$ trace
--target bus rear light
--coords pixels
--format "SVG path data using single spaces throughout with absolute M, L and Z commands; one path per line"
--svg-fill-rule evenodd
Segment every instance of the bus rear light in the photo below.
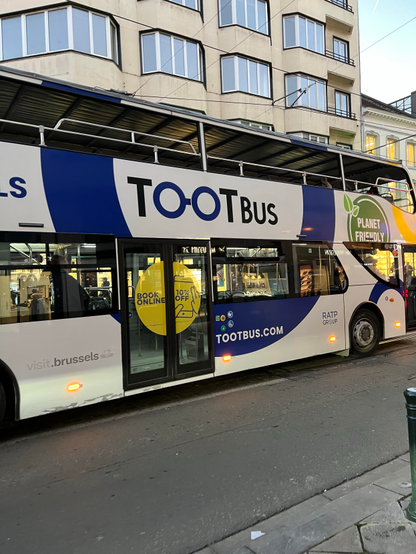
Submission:
M 79 390 L 82 386 L 82 384 L 78 383 L 72 383 L 67 386 L 67 390 L 71 392 Z
M 401 327 L 401 323 L 400 322 L 396 322 L 395 325 L 396 328 L 400 328 Z
M 230 355 L 224 355 L 222 359 L 223 359 L 224 362 L 227 362 L 231 360 L 232 356 Z
M 330 336 L 329 339 L 330 342 L 333 343 L 336 341 L 336 337 L 334 336 Z

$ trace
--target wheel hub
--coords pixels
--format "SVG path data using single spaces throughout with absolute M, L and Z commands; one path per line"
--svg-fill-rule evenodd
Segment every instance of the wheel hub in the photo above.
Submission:
M 366 348 L 371 344 L 374 339 L 375 335 L 374 329 L 371 323 L 367 320 L 361 320 L 356 323 L 354 330 L 354 334 L 353 332 L 355 342 L 358 347 L 362 348 Z

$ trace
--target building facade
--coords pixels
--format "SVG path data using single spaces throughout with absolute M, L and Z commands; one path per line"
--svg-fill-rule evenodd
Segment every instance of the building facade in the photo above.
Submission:
M 140 98 L 201 111 L 211 116 L 296 135 L 307 139 L 361 149 L 361 130 L 359 116 L 361 110 L 357 0 L 88 0 L 82 1 L 2 0 L 0 8 L 0 64 L 93 87 L 122 91 Z
M 380 156 L 395 161 L 402 161 L 409 171 L 414 183 L 416 184 L 416 117 L 412 116 L 409 112 L 397 108 L 391 104 L 387 104 L 362 94 L 363 146 L 363 151 L 376 156 Z

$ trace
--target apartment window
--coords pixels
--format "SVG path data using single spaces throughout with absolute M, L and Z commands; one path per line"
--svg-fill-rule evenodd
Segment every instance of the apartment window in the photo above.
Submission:
M 227 92 L 240 91 L 270 98 L 270 67 L 265 64 L 237 56 L 231 56 L 229 57 L 223 57 L 221 61 L 222 71 L 222 92 Z
M 388 138 L 386 142 L 387 158 L 391 160 L 397 160 L 398 158 L 398 154 L 397 139 L 393 138 Z
M 109 17 L 71 6 L 18 16 L 0 20 L 0 60 L 5 60 L 52 52 L 67 50 L 73 50 L 111 59 L 118 63 L 117 31 L 115 26 Z
M 170 1 L 177 4 L 182 5 L 189 8 L 199 11 L 200 11 L 200 4 L 199 0 L 168 0 Z
M 375 150 L 377 141 L 377 139 L 376 135 L 366 133 L 366 145 L 365 149 L 366 153 L 373 155 L 375 154 Z
M 406 160 L 407 158 L 407 164 L 410 165 L 415 166 L 416 164 L 416 157 L 415 159 L 416 143 L 412 143 L 408 142 L 406 147 L 407 153 Z
M 220 12 L 220 26 L 235 25 L 239 25 L 259 32 L 264 34 L 268 34 L 268 16 L 267 3 L 262 0 L 219 0 Z
M 335 91 L 335 111 L 336 115 L 339 115 L 343 117 L 351 117 L 350 102 L 350 95 L 346 93 L 338 91 Z
M 238 120 L 230 120 L 253 128 L 254 128 L 271 131 L 273 131 L 273 125 L 271 124 L 262 123 L 248 120 L 240 119 L 236 119 Z
M 324 25 L 308 19 L 299 15 L 295 15 L 284 18 L 284 48 L 302 47 L 312 51 L 324 54 Z
M 344 62 L 348 63 L 349 59 L 349 46 L 347 42 L 341 40 L 334 37 L 333 40 L 333 49 L 334 59 Z
M 203 72 L 202 53 L 198 44 L 190 41 L 162 33 L 156 32 L 142 36 L 142 53 L 143 73 L 162 72 L 187 78 L 192 80 L 203 81 Z
M 328 144 L 329 140 L 327 136 L 320 135 L 308 133 L 306 132 L 299 132 L 295 133 L 287 133 L 292 136 L 296 136 L 304 139 L 323 144 Z
M 327 107 L 326 96 L 326 82 L 322 81 L 301 74 L 286 76 L 286 91 L 287 95 L 286 104 L 287 107 L 302 106 L 316 109 L 322 111 L 326 111 Z

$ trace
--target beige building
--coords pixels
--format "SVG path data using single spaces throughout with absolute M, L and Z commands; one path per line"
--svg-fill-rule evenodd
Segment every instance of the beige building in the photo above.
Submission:
M 0 63 L 15 68 L 99 88 L 122 91 L 142 99 L 190 108 L 218 118 L 234 120 L 322 142 L 360 149 L 361 133 L 358 117 L 361 111 L 360 97 L 358 20 L 357 0 L 89 0 L 51 2 L 47 0 L 2 0 L 0 8 Z

